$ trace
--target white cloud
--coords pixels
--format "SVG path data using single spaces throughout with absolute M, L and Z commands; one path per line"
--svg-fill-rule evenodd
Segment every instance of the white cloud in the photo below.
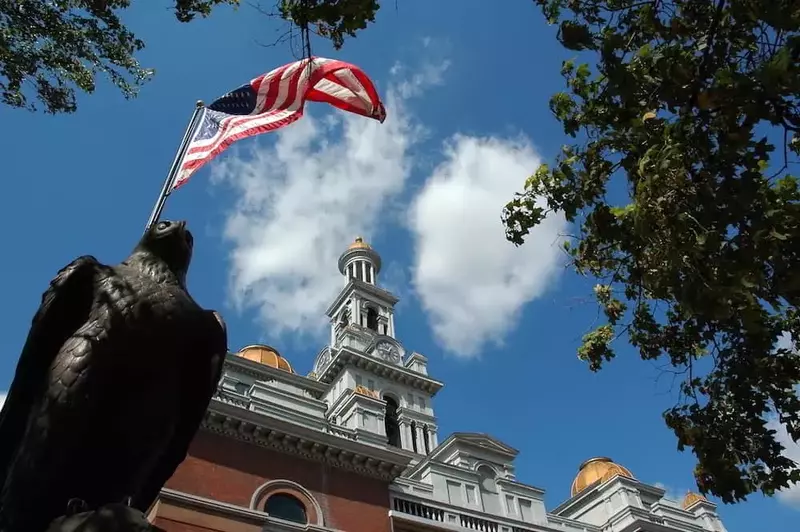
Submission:
M 776 419 L 772 419 L 768 423 L 769 428 L 776 430 L 775 440 L 782 444 L 784 448 L 783 455 L 799 464 L 800 464 L 800 444 L 792 440 L 791 436 L 789 435 L 785 424 L 779 423 Z M 780 501 L 786 504 L 800 509 L 800 484 L 796 483 L 788 488 L 778 492 L 777 496 Z
M 247 158 L 229 155 L 213 168 L 213 179 L 233 185 L 238 199 L 226 222 L 225 237 L 232 245 L 230 281 L 232 300 L 237 307 L 255 307 L 274 335 L 284 332 L 320 332 L 325 321 L 324 311 L 341 286 L 341 278 L 336 270 L 337 257 L 355 236 L 362 235 L 369 241 L 380 227 L 376 227 L 389 200 L 402 191 L 411 171 L 410 147 L 419 136 L 419 127 L 413 123 L 405 109 L 406 100 L 432 84 L 440 83 L 444 65 L 422 68 L 438 74 L 428 78 L 418 77 L 397 82 L 386 92 L 387 119 L 383 124 L 358 116 L 336 111 L 319 118 L 307 114 L 303 119 L 277 133 L 275 145 L 267 145 L 263 137 Z
M 800 465 L 800 443 L 793 441 L 787 430 L 786 425 L 779 422 L 775 416 L 767 422 L 768 428 L 776 430 L 775 440 L 781 444 L 784 448 L 783 455 Z M 780 501 L 788 505 L 800 509 L 800 484 L 795 483 L 788 488 L 778 492 L 777 496 Z M 793 346 L 791 337 L 789 333 L 785 333 L 777 340 L 776 349 L 791 349 Z
M 684 499 L 686 495 L 690 490 L 683 489 L 683 490 L 674 488 L 666 485 L 660 482 L 656 482 L 654 486 L 661 489 L 665 491 L 664 497 L 675 502 L 681 503 Z
M 413 279 L 417 294 L 430 317 L 435 335 L 446 349 L 460 356 L 475 356 L 487 342 L 499 343 L 514 326 L 524 305 L 545 292 L 552 284 L 561 270 L 560 235 L 567 225 L 562 215 L 549 217 L 529 235 L 525 244 L 518 248 L 506 240 L 500 218 L 502 208 L 539 164 L 539 159 L 528 141 L 521 139 L 479 138 L 457 135 L 445 146 L 444 160 L 434 171 L 415 200 L 410 213 L 410 225 L 416 239 Z
M 396 89 L 400 97 L 405 99 L 418 96 L 430 85 L 438 85 L 444 82 L 444 74 L 450 65 L 449 61 L 445 60 L 439 63 L 427 63 L 418 68 L 406 79 L 398 84 Z M 395 76 L 404 76 L 408 73 L 402 64 L 396 63 L 391 69 L 391 74 Z
M 408 100 L 441 83 L 450 62 L 444 60 L 407 69 L 398 63 L 390 70 L 394 81 L 386 93 L 388 117 L 384 124 L 338 111 L 319 117 L 309 115 L 269 138 L 262 137 L 248 153 L 233 149 L 212 168 L 212 179 L 232 186 L 238 198 L 226 221 L 224 235 L 232 247 L 230 262 L 230 297 L 236 308 L 255 308 L 271 336 L 286 333 L 321 333 L 327 320 L 323 313 L 342 284 L 335 262 L 346 245 L 359 233 L 369 240 L 397 218 L 385 212 L 404 189 L 414 166 L 411 151 L 426 129 L 405 109 Z M 551 285 L 559 269 L 557 235 L 565 225 L 563 218 L 550 218 L 531 235 L 523 248 L 516 248 L 505 240 L 500 218 L 501 209 L 537 165 L 539 160 L 527 140 L 482 139 L 457 135 L 444 146 L 444 160 L 426 182 L 407 213 L 410 229 L 416 238 L 412 282 L 436 334 L 445 348 L 462 355 L 475 355 L 487 341 L 499 342 L 513 326 L 521 308 Z M 391 284 L 405 284 L 404 265 L 392 265 L 383 279 Z

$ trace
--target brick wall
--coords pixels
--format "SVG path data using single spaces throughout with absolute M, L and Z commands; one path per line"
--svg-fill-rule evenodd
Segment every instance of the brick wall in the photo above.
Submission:
M 269 480 L 284 479 L 298 483 L 311 493 L 322 508 L 326 526 L 350 532 L 389 532 L 388 508 L 389 504 L 388 483 L 365 477 L 320 463 L 266 449 L 206 432 L 201 430 L 195 438 L 186 459 L 167 483 L 165 487 L 249 508 L 251 498 L 256 489 Z

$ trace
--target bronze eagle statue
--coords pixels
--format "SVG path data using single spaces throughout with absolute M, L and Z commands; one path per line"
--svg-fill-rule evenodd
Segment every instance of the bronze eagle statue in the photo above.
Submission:
M 17 364 L 15 375 L 0 415 L 0 532 L 43 532 L 54 519 L 121 503 L 145 513 L 184 458 L 218 384 L 227 350 L 227 332 L 220 314 L 200 307 L 187 291 L 186 280 L 194 243 L 185 222 L 161 221 L 149 227 L 129 257 L 115 266 L 103 265 L 92 256 L 81 256 L 60 271 L 44 293 Z

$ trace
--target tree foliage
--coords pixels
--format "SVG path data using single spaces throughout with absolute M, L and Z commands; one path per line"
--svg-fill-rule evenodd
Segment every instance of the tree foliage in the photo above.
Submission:
M 565 48 L 594 59 L 591 65 L 565 61 L 562 71 L 568 89 L 551 97 L 550 108 L 574 142 L 563 147 L 554 164 L 541 166 L 504 210 L 507 238 L 517 244 L 551 211 L 562 211 L 580 233 L 565 246 L 576 271 L 600 279 L 594 293 L 604 313 L 604 323 L 584 337 L 578 354 L 595 372 L 615 356 L 614 339 L 626 338 L 645 360 L 664 360 L 682 375 L 681 400 L 663 416 L 677 437 L 679 450 L 689 446 L 699 460 L 694 473 L 700 491 L 733 503 L 758 490 L 768 495 L 800 479 L 800 466 L 787 458 L 766 420 L 774 414 L 794 439 L 800 438 L 800 356 L 795 352 L 800 333 L 797 305 L 800 300 L 800 191 L 797 178 L 789 173 L 800 150 L 800 3 L 796 0 L 535 0 L 549 21 L 559 25 L 558 39 Z M 775 346 L 784 331 L 794 338 L 794 348 Z
M 357 32 L 366 28 L 369 23 L 373 22 L 380 5 L 376 0 L 280 0 L 278 12 L 281 17 L 299 27 L 303 33 L 304 46 L 309 49 L 309 34 L 313 33 L 330 40 L 334 48 L 338 50 L 343 46 L 345 37 L 354 37 Z
M 94 92 L 97 74 L 104 73 L 126 98 L 135 96 L 140 86 L 152 76 L 153 71 L 140 65 L 134 55 L 145 46 L 120 20 L 119 12 L 129 7 L 131 0 L 0 0 L 0 102 L 13 107 L 35 110 L 37 99 L 48 113 L 70 113 L 76 110 L 76 89 L 89 93 Z M 188 22 L 198 15 L 207 16 L 216 4 L 238 5 L 238 0 L 174 0 L 174 14 L 179 21 Z

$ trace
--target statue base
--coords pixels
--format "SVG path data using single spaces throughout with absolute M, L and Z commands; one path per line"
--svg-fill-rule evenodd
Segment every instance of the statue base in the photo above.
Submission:
M 109 504 L 96 510 L 79 513 L 73 515 L 60 517 L 54 520 L 45 532 L 165 532 L 164 530 L 148 522 L 144 514 L 140 511 L 123 504 Z

